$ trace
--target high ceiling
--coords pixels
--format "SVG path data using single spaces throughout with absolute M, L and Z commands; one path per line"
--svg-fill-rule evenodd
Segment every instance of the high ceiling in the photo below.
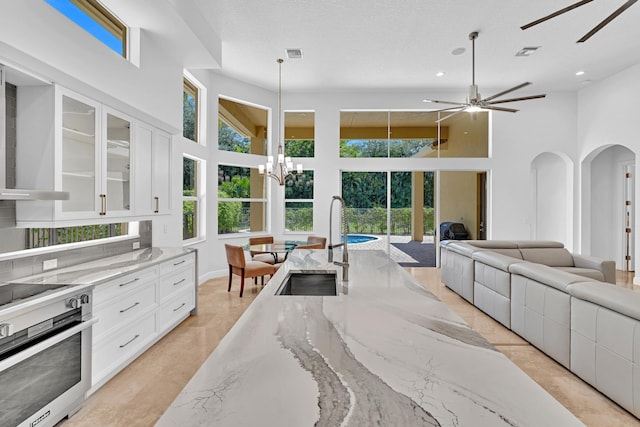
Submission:
M 193 0 L 222 40 L 222 66 L 217 72 L 272 90 L 277 90 L 278 74 L 277 58 L 285 58 L 283 66 L 283 91 L 418 91 L 420 96 L 452 91 L 465 93 L 471 82 L 471 42 L 467 36 L 473 31 L 480 32 L 476 44 L 476 82 L 484 96 L 526 81 L 534 82 L 528 88 L 518 91 L 517 95 L 563 90 L 576 90 L 640 62 L 640 3 L 635 4 L 585 43 L 575 42 L 627 0 L 597 0 L 525 31 L 519 27 L 577 1 L 577 0 L 244 0 Z M 302 60 L 287 60 L 284 53 L 286 48 L 300 48 L 304 52 Z M 517 51 L 530 46 L 541 46 L 536 53 L 528 57 L 515 57 Z M 456 48 L 465 48 L 465 53 L 458 55 L 451 54 Z M 581 76 L 574 75 L 579 70 L 586 72 Z M 435 77 L 440 70 L 446 75 Z

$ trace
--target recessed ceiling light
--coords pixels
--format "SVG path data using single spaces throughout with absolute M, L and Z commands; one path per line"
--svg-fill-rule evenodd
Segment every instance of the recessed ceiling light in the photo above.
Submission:
M 290 48 L 286 49 L 286 54 L 288 59 L 302 59 L 303 55 L 301 49 L 297 48 Z
M 437 72 L 436 75 L 437 77 L 441 77 L 445 75 L 445 72 L 441 71 Z
M 519 51 L 517 52 L 515 56 L 529 56 L 537 51 L 540 47 L 541 46 L 534 46 L 532 47 L 524 47 Z
M 577 71 L 575 74 L 576 76 L 580 76 L 585 74 L 585 72 L 583 71 Z
M 461 47 L 455 49 L 451 52 L 452 54 L 453 55 L 459 55 L 463 54 L 466 50 L 465 48 Z

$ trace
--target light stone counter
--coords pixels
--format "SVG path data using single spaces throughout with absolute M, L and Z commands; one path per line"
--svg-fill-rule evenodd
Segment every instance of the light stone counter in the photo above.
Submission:
M 194 250 L 176 247 L 152 247 L 109 257 L 68 267 L 48 271 L 12 281 L 14 283 L 21 283 L 78 285 L 89 284 L 97 285 L 101 283 L 135 271 L 142 268 L 146 268 L 180 256 L 190 253 Z
M 287 261 L 273 277 L 160 419 L 157 426 L 404 426 L 578 426 L 582 423 L 433 295 L 415 282 L 411 276 L 382 252 L 362 250 L 350 252 L 349 282 L 340 295 L 324 297 L 278 296 L 274 294 L 289 272 L 338 270 L 339 279 L 341 268 L 328 264 L 326 251 L 297 250 L 290 254 Z M 237 298 L 237 288 L 231 292 Z

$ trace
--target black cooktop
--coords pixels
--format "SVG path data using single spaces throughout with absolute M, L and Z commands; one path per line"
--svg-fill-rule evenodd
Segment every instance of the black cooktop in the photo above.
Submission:
M 70 285 L 42 284 L 16 283 L 9 283 L 4 285 L 0 285 L 0 306 L 41 294 L 45 292 L 67 287 Z

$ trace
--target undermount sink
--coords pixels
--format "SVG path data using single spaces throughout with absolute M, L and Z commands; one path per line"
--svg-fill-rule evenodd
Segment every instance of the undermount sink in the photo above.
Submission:
M 281 295 L 290 296 L 294 295 L 303 296 L 337 296 L 337 281 L 335 272 L 328 272 L 326 273 L 290 273 L 279 288 L 275 295 Z

